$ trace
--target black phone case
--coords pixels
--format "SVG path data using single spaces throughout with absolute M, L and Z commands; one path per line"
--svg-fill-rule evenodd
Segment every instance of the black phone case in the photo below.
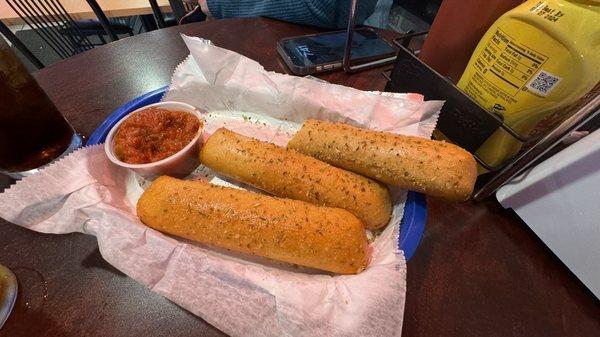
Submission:
M 312 74 L 328 72 L 342 68 L 342 60 L 305 67 L 296 65 L 286 53 L 283 46 L 286 41 L 296 39 L 300 37 L 308 37 L 343 32 L 347 32 L 344 30 L 329 32 L 319 33 L 297 36 L 289 38 L 285 38 L 278 41 L 277 46 L 277 51 L 293 74 L 303 76 Z M 367 29 L 373 32 L 394 50 L 396 50 L 394 54 L 387 55 L 383 55 L 381 64 L 376 65 L 379 66 L 391 63 L 396 59 L 397 48 L 381 37 L 377 32 L 377 31 L 368 27 L 362 27 L 361 29 Z M 368 62 L 377 60 L 377 57 L 368 58 L 352 60 L 353 63 Z

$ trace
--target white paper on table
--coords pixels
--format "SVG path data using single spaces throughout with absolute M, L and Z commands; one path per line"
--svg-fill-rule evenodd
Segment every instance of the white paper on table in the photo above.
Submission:
M 275 263 L 259 263 L 164 235 L 143 225 L 135 214 L 135 200 L 142 191 L 132 174 L 111 164 L 100 145 L 81 149 L 17 183 L 0 195 L 0 216 L 18 225 L 43 233 L 61 233 L 80 232 L 96 236 L 101 254 L 109 263 L 147 287 L 161 294 L 232 336 L 401 336 L 406 286 L 406 266 L 403 254 L 398 248 L 399 224 L 402 218 L 406 191 L 393 190 L 394 208 L 390 225 L 372 242 L 373 258 L 367 269 L 359 275 L 331 275 L 304 271 Z M 429 138 L 435 125 L 442 101 L 424 102 L 421 95 L 407 94 L 372 93 L 310 79 L 267 72 L 257 63 L 234 52 L 213 46 L 209 41 L 183 36 L 192 54 L 176 69 L 165 100 L 183 101 L 208 111 L 206 129 L 208 135 L 220 126 L 283 146 L 304 119 L 311 118 L 344 122 L 363 127 Z M 214 177 L 212 183 L 226 183 Z M 195 176 L 202 178 L 202 171 Z

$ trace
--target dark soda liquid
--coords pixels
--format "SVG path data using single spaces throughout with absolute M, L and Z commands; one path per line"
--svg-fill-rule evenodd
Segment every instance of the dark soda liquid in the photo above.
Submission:
M 48 163 L 59 156 L 68 148 L 74 133 L 72 128 L 9 47 L 4 40 L 0 37 L 0 170 L 12 172 L 25 171 L 36 168 Z

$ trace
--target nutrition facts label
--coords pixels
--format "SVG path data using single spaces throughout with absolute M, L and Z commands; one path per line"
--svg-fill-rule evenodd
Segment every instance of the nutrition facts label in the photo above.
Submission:
M 525 86 L 538 71 L 548 58 L 548 57 L 526 46 L 519 44 L 510 36 L 500 29 L 497 29 L 495 33 L 491 37 L 483 50 L 477 58 L 474 64 L 478 72 L 472 77 L 476 83 L 487 92 L 494 97 L 501 97 L 508 101 L 513 101 L 512 97 L 525 87 Z M 470 88 L 466 88 L 468 92 Z

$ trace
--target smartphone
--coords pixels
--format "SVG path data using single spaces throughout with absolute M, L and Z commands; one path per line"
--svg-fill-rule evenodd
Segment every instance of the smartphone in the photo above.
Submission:
M 324 72 L 342 68 L 347 31 L 340 31 L 314 34 L 282 39 L 278 42 L 277 47 L 278 52 L 292 72 L 297 75 L 305 75 Z M 378 35 L 376 31 L 367 27 L 354 30 L 351 53 L 351 60 L 353 65 L 358 64 L 371 63 L 376 66 L 392 63 L 396 57 L 397 49 Z

